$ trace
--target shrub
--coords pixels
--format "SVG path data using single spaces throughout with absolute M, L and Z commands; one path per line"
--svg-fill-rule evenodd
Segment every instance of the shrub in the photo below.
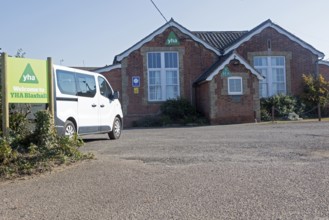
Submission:
M 0 138 L 0 177 L 30 174 L 38 172 L 41 172 L 52 169 L 53 166 L 58 164 L 75 162 L 77 160 L 93 158 L 93 154 L 84 154 L 79 151 L 78 148 L 83 145 L 83 141 L 76 135 L 71 138 L 57 135 L 53 122 L 51 114 L 47 111 L 40 111 L 35 114 L 36 118 L 36 127 L 34 131 L 27 134 L 27 135 L 16 138 L 17 130 L 10 130 L 9 134 L 10 136 L 6 138 Z
M 197 125 L 207 124 L 207 120 L 205 119 L 201 113 L 197 112 L 195 107 L 186 99 L 182 98 L 177 98 L 179 99 L 172 99 L 168 100 L 161 105 L 161 107 L 162 117 L 167 119 L 166 120 L 167 124 L 179 124 L 183 125 L 190 124 L 199 124 Z
M 320 73 L 318 77 L 310 74 L 308 75 L 302 74 L 304 87 L 302 97 L 305 103 L 315 106 L 320 103 L 321 107 L 325 106 L 329 101 L 329 81 L 326 81 L 322 75 Z
M 176 99 L 172 99 L 168 100 L 161 105 L 161 110 L 162 114 L 168 116 L 171 120 L 176 121 L 192 116 L 196 116 L 197 114 L 196 109 L 191 105 L 189 101 L 183 98 L 180 98 Z
M 261 108 L 261 121 L 270 121 L 272 117 L 271 116 L 271 115 L 268 111 L 268 110 Z
M 262 98 L 260 102 L 261 104 L 261 114 L 262 120 L 271 120 L 272 108 L 273 105 L 275 109 L 275 115 L 276 117 L 285 118 L 289 115 L 287 114 L 294 112 L 299 115 L 300 114 L 304 111 L 305 107 L 305 105 L 296 97 L 291 96 L 287 95 L 279 94 L 280 95 L 276 95 L 266 98 Z
M 16 150 L 23 151 L 27 150 L 28 144 L 30 143 L 26 143 L 27 139 L 27 137 L 31 135 L 32 133 L 32 123 L 29 122 L 25 115 L 19 112 L 14 112 L 10 114 L 9 121 L 9 125 L 10 125 L 9 129 L 9 133 L 10 137 L 12 137 L 11 147 Z
M 134 122 L 132 126 L 139 127 L 157 127 L 173 125 L 173 124 L 178 125 L 196 124 L 201 125 L 209 123 L 202 115 L 196 111 L 195 107 L 191 105 L 189 101 L 183 98 L 179 98 L 177 99 L 171 99 L 166 101 L 160 106 L 161 114 L 154 116 L 148 116 Z
M 5 139 L 0 138 L 0 164 L 7 164 L 11 162 L 11 161 L 17 157 L 17 152 L 13 151 L 13 149 L 11 147 L 9 142 Z

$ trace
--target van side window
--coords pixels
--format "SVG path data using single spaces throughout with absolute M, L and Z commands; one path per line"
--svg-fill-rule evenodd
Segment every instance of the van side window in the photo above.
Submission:
M 96 93 L 96 85 L 94 76 L 87 75 L 83 74 L 76 74 L 77 84 L 77 94 L 78 96 L 89 97 L 94 97 Z
M 57 78 L 57 82 L 59 89 L 62 92 L 60 93 L 71 95 L 76 95 L 77 91 L 76 89 L 75 78 L 75 73 L 61 70 L 57 70 L 56 72 Z
M 112 90 L 104 78 L 100 77 L 98 77 L 99 88 L 100 90 L 101 95 L 102 95 L 108 98 L 110 97 L 111 94 L 112 96 Z

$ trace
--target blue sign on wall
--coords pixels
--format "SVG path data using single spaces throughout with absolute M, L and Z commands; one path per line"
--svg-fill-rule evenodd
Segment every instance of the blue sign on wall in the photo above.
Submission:
M 133 76 L 132 79 L 132 87 L 140 87 L 140 77 L 138 76 Z

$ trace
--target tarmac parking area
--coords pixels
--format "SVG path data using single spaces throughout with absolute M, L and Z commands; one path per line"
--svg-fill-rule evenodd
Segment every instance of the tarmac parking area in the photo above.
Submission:
M 106 135 L 84 136 L 86 144 L 81 150 L 94 153 L 97 159 L 77 164 L 62 170 L 25 180 L 17 180 L 13 182 L 0 183 L 0 219 L 329 219 L 329 122 L 303 122 L 301 123 L 271 124 L 250 124 L 217 126 L 124 130 L 120 139 L 115 141 L 108 140 Z

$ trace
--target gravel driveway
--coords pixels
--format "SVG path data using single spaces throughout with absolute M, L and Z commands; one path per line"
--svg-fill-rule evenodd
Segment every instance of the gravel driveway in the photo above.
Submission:
M 105 135 L 85 136 L 86 146 L 81 150 L 94 153 L 98 159 L 81 163 L 40 176 L 26 179 L 0 183 L 0 219 L 152 219 L 319 219 L 329 219 L 329 122 L 313 123 L 266 124 L 252 124 L 179 128 L 125 130 L 120 140 L 110 142 Z

